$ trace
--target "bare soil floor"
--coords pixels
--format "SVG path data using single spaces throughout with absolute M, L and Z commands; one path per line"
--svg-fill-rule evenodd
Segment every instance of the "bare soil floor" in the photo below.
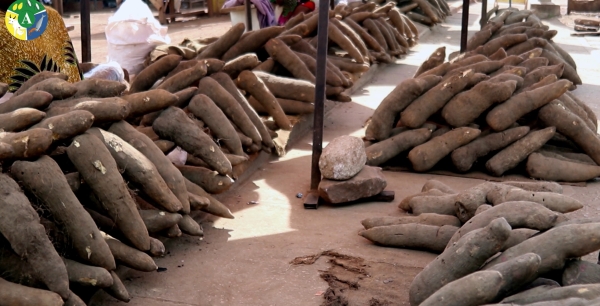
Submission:
M 396 200 L 391 203 L 370 203 L 339 207 L 323 205 L 316 210 L 305 210 L 297 194 L 306 192 L 309 187 L 312 137 L 306 134 L 285 157 L 272 159 L 253 174 L 249 179 L 219 198 L 230 207 L 235 216 L 233 220 L 199 217 L 203 222 L 205 235 L 203 239 L 184 237 L 164 241 L 169 252 L 166 257 L 156 259 L 158 266 L 167 269 L 162 272 L 146 273 L 126 271 L 125 283 L 132 297 L 130 305 L 320 305 L 327 301 L 331 305 L 344 305 L 328 287 L 348 292 L 348 305 L 408 305 L 408 286 L 415 275 L 436 256 L 432 253 L 376 246 L 356 234 L 362 228 L 360 221 L 369 217 L 403 215 L 396 206 L 403 197 L 419 192 L 426 179 L 436 178 L 456 189 L 464 189 L 479 184 L 480 180 L 412 173 L 385 172 L 389 189 L 396 192 Z M 458 50 L 461 14 L 455 14 L 442 26 L 434 28 L 407 57 L 382 69 L 364 88 L 353 95 L 353 102 L 337 105 L 325 119 L 324 144 L 341 135 L 363 136 L 365 123 L 379 103 L 400 81 L 413 75 L 419 65 L 440 45 L 447 45 L 448 53 Z M 561 32 L 555 40 L 571 53 L 579 65 L 578 69 L 585 84 L 574 92 L 590 104 L 596 112 L 600 112 L 600 104 L 597 100 L 600 38 L 571 38 L 567 28 L 556 19 L 544 21 Z M 169 31 L 172 40 L 177 42 L 187 37 L 207 37 L 221 34 L 230 26 L 229 16 L 202 19 L 171 25 Z M 589 183 L 587 187 L 565 186 L 564 193 L 585 203 L 585 208 L 570 215 L 581 217 L 600 216 L 600 183 Z M 92 27 L 93 61 L 102 62 L 106 55 L 106 46 L 103 32 L 109 13 L 94 13 Z M 117 305 L 122 304 L 101 292 L 94 297 L 92 305 Z M 479 4 L 471 5 L 470 30 L 477 31 Z M 295 258 L 324 254 L 309 264 L 290 264 Z M 71 32 L 75 45 L 80 46 L 78 30 Z M 64 21 L 78 26 L 78 19 L 71 17 Z M 585 258 L 594 262 L 597 253 Z

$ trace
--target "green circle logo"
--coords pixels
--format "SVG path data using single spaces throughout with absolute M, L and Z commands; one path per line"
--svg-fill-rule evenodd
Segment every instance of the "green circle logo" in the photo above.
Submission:
M 5 25 L 11 35 L 21 40 L 32 40 L 39 37 L 46 29 L 48 21 L 48 17 L 44 5 L 35 0 L 18 0 L 11 4 L 5 14 Z

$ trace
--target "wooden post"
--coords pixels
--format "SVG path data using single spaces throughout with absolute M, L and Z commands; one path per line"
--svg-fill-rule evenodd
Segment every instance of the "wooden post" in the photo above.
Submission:
M 80 4 L 81 22 L 81 41 L 82 47 L 81 45 L 82 55 L 82 62 L 91 62 L 91 39 L 90 22 L 91 24 L 90 15 L 90 5 L 89 0 L 81 0 Z
M 252 18 L 251 5 L 252 5 L 250 0 L 245 0 L 245 4 L 246 20 L 246 31 L 252 31 Z
M 462 16 L 461 33 L 460 53 L 464 53 L 466 49 L 467 43 L 468 32 L 468 28 L 469 10 L 470 0 L 463 0 Z

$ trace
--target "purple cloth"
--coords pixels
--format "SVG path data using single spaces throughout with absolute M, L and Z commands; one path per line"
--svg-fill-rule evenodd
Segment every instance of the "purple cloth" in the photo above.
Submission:
M 255 6 L 257 10 L 257 19 L 259 20 L 260 28 L 270 27 L 276 25 L 275 15 L 274 10 L 269 0 L 250 0 Z M 227 8 L 244 5 L 244 0 L 229 0 L 224 3 L 223 8 Z

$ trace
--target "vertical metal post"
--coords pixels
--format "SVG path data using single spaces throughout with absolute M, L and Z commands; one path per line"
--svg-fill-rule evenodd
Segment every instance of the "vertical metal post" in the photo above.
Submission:
M 246 18 L 246 30 L 248 31 L 252 31 L 252 23 L 251 6 L 251 2 L 250 0 L 246 0 L 245 2 Z
M 321 179 L 321 175 L 318 163 L 322 152 L 323 130 L 324 112 L 325 90 L 325 78 L 327 58 L 329 18 L 329 10 L 330 2 L 321 0 L 319 6 L 317 48 L 317 62 L 314 111 L 313 136 L 312 166 L 311 169 L 311 190 L 317 189 Z
M 481 14 L 480 27 L 483 28 L 487 22 L 487 0 L 482 0 L 482 7 Z
M 461 32 L 461 36 L 460 51 L 461 53 L 465 52 L 467 44 L 468 28 L 469 10 L 470 0 L 463 0 L 462 17 Z
M 80 12 L 81 16 L 80 20 L 81 24 L 80 26 L 81 30 L 81 41 L 82 47 L 81 45 L 82 55 L 82 62 L 91 62 L 91 39 L 90 22 L 91 24 L 90 15 L 90 5 L 89 0 L 80 0 Z

